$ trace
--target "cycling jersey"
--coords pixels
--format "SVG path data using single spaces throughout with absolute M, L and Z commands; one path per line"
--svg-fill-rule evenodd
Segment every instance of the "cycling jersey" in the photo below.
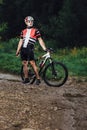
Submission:
M 22 47 L 25 48 L 27 48 L 28 44 L 33 44 L 34 45 L 39 37 L 41 37 L 41 35 L 38 29 L 37 29 L 33 27 L 29 28 L 27 28 L 23 30 L 22 30 L 20 38 L 23 39 L 23 43 Z
M 20 37 L 22 40 L 23 38 L 23 43 L 21 49 L 21 54 L 20 52 L 21 56 L 21 59 L 24 60 L 28 60 L 29 61 L 34 60 L 34 55 L 33 48 L 34 50 L 34 45 L 39 37 L 41 37 L 41 35 L 38 29 L 37 29 L 33 27 L 29 27 L 31 28 L 27 28 L 23 30 L 22 31 Z

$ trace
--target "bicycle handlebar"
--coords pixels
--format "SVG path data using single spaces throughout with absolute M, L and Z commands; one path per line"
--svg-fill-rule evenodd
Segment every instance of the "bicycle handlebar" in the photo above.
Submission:
M 51 48 L 48 48 L 44 51 L 47 52 L 53 52 L 55 51 Z
M 39 61 L 38 60 L 43 58 L 46 57 L 50 57 L 50 53 L 53 53 L 55 51 L 51 48 L 47 48 L 44 52 L 45 52 L 47 53 L 43 55 L 38 57 L 39 58 L 35 59 L 35 61 Z

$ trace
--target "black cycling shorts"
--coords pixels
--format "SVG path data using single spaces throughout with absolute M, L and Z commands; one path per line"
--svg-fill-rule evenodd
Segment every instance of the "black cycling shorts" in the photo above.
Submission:
M 22 48 L 21 51 L 20 55 L 21 57 L 22 62 L 24 60 L 29 61 L 34 60 L 34 54 L 33 49 L 29 48 Z

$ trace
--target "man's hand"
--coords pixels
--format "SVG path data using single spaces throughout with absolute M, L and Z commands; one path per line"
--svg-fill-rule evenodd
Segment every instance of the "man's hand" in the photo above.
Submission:
M 47 48 L 43 51 L 47 52 L 50 52 L 50 48 Z
M 51 48 L 45 48 L 47 49 L 43 51 L 47 52 L 51 52 L 55 51 Z
M 18 52 L 16 52 L 16 56 L 19 56 L 20 53 Z

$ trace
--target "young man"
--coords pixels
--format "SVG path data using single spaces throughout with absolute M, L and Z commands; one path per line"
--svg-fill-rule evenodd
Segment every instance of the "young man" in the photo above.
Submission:
M 27 65 L 28 67 L 28 62 L 31 64 L 35 72 L 37 80 L 36 79 L 36 84 L 39 85 L 40 83 L 40 77 L 38 73 L 38 69 L 35 63 L 34 58 L 34 53 L 33 51 L 35 42 L 38 40 L 39 43 L 45 52 L 46 48 L 46 47 L 44 42 L 42 38 L 41 39 L 41 35 L 38 29 L 34 28 L 33 25 L 34 20 L 33 17 L 29 16 L 27 16 L 24 20 L 24 21 L 27 26 L 24 30 L 22 30 L 20 37 L 20 38 L 17 49 L 16 54 L 17 57 L 19 54 L 19 52 L 22 60 L 23 67 L 24 65 L 23 69 L 25 77 L 24 83 L 28 83 L 29 82 L 28 73 L 28 69 Z

